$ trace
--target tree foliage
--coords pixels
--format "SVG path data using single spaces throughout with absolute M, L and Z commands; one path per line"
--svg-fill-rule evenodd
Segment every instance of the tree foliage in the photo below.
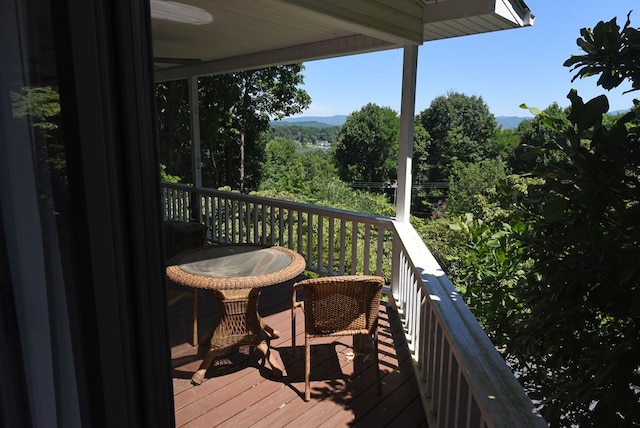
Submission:
M 530 258 L 536 261 L 523 296 L 530 311 L 511 345 L 520 365 L 533 364 L 540 367 L 522 377 L 534 396 L 545 403 L 544 415 L 555 425 L 562 425 L 567 420 L 585 426 L 602 426 L 605 422 L 617 426 L 633 426 L 640 423 L 640 406 L 636 389 L 640 384 L 640 320 L 637 310 L 640 304 L 640 223 L 640 151 L 637 128 L 626 128 L 635 116 L 634 111 L 626 115 L 609 128 L 602 125 L 603 114 L 609 109 L 606 97 L 600 96 L 585 103 L 573 90 L 569 95 L 572 110 L 568 116 L 550 116 L 540 112 L 547 124 L 564 137 L 563 143 L 540 147 L 539 155 L 551 151 L 561 151 L 567 160 L 550 163 L 536 173 L 545 179 L 543 184 L 529 188 L 529 195 L 521 204 L 532 226 L 530 235 L 524 237 Z
M 276 138 L 268 142 L 266 146 L 266 160 L 263 167 L 263 179 L 261 185 L 261 189 L 269 189 L 271 188 L 294 193 L 302 190 L 307 179 L 298 151 L 299 143 L 282 138 Z
M 28 120 L 35 133 L 35 137 L 41 139 L 41 144 L 37 145 L 39 151 L 37 155 L 39 161 L 44 162 L 51 171 L 56 173 L 62 182 L 66 182 L 66 157 L 64 145 L 62 139 L 60 97 L 57 89 L 50 86 L 42 87 L 23 87 L 20 92 L 11 92 L 12 112 L 15 118 Z
M 419 216 L 424 217 L 436 211 L 437 203 L 445 197 L 440 189 L 434 189 L 428 186 L 431 175 L 431 165 L 429 162 L 429 151 L 431 139 L 429 134 L 424 128 L 420 122 L 416 121 L 414 125 L 413 157 L 412 166 L 412 176 L 413 186 L 412 191 L 411 212 Z
M 316 144 L 320 142 L 325 141 L 331 144 L 336 144 L 338 133 L 341 127 L 337 126 L 326 126 L 320 127 L 297 125 L 282 125 L 274 126 L 272 125 L 269 131 L 269 140 L 278 137 L 299 141 L 304 144 Z
M 337 143 L 335 148 L 334 157 L 339 176 L 343 181 L 350 182 L 358 181 L 369 182 L 389 182 L 395 180 L 397 176 L 398 139 L 399 135 L 399 119 L 396 112 L 387 107 L 382 107 L 369 103 L 357 111 L 350 114 L 340 130 Z
M 567 95 L 572 105 L 568 114 L 533 111 L 559 137 L 535 149 L 531 155 L 544 156 L 554 152 L 562 154 L 550 162 L 539 162 L 535 175 L 544 179 L 541 184 L 528 187 L 528 195 L 519 198 L 524 219 L 532 226 L 521 236 L 527 250 L 525 255 L 535 262 L 527 277 L 527 286 L 519 295 L 528 309 L 509 346 L 509 355 L 519 368 L 527 368 L 521 378 L 533 398 L 541 401 L 545 418 L 554 426 L 636 426 L 640 425 L 640 277 L 640 136 L 637 107 L 612 121 L 604 121 L 609 105 L 605 95 L 584 102 L 574 90 Z M 578 44 L 586 53 L 577 60 L 567 61 L 566 66 L 574 65 L 579 77 L 601 73 L 598 84 L 608 89 L 622 83 L 620 77 L 635 79 L 640 76 L 631 72 L 637 59 L 624 55 L 613 57 L 602 55 L 601 49 L 625 51 L 629 40 L 636 40 L 637 31 L 627 25 L 621 31 L 614 21 L 600 22 L 594 30 L 583 29 Z
M 573 55 L 563 64 L 568 67 L 572 67 L 572 71 L 577 71 L 572 81 L 577 79 L 595 75 L 599 75 L 597 84 L 608 90 L 617 87 L 626 80 L 632 82 L 632 90 L 640 90 L 640 30 L 631 26 L 630 18 L 631 12 L 627 15 L 627 20 L 622 30 L 618 24 L 615 17 L 607 22 L 601 21 L 592 28 L 584 28 L 580 30 L 581 38 L 577 38 L 577 44 L 585 54 L 579 55 Z
M 507 177 L 508 183 L 499 183 L 497 190 L 475 198 L 474 210 L 482 215 L 437 220 L 427 232 L 439 258 L 490 337 L 504 347 L 504 355 L 533 399 L 541 405 L 544 418 L 553 426 L 599 427 L 604 426 L 631 427 L 640 425 L 640 273 L 640 116 L 640 103 L 636 100 L 629 112 L 615 116 L 607 115 L 608 101 L 604 95 L 584 102 L 574 90 L 567 95 L 572 106 L 565 110 L 553 105 L 544 111 L 530 109 L 537 116 L 517 129 L 523 140 L 519 150 L 525 160 L 516 167 L 525 174 Z M 567 62 L 580 77 L 601 73 L 598 83 L 607 88 L 621 81 L 617 76 L 632 78 L 636 59 L 628 55 L 606 56 L 596 46 L 623 52 L 636 33 L 628 24 L 622 29 L 610 23 L 598 23 L 598 29 L 580 31 L 593 38 L 579 43 L 585 52 L 580 61 Z
M 521 122 L 516 129 L 516 133 L 519 137 L 519 144 L 507 159 L 508 165 L 514 173 L 525 173 L 565 158 L 562 152 L 554 151 L 545 151 L 543 155 L 539 149 L 542 147 L 552 146 L 558 142 L 562 141 L 562 135 L 545 124 L 545 119 L 539 115 L 530 120 L 526 120 Z M 569 111 L 563 110 L 556 102 L 547 107 L 544 111 L 546 115 L 560 115 Z
M 428 166 L 423 168 L 429 170 L 429 181 L 447 181 L 454 161 L 468 163 L 496 157 L 497 151 L 494 143 L 497 127 L 496 120 L 481 97 L 471 96 L 456 92 L 450 92 L 445 96 L 440 96 L 433 100 L 429 107 L 421 112 L 417 118 L 430 137 L 427 160 Z
M 506 167 L 503 161 L 499 159 L 486 159 L 478 162 L 474 162 L 466 164 L 457 161 L 452 165 L 446 211 L 450 215 L 463 215 L 467 213 L 484 216 L 485 214 L 483 207 L 484 197 L 490 192 L 494 192 L 497 183 L 505 178 L 507 174 Z
M 320 149 L 303 149 L 299 142 L 282 138 L 276 138 L 267 143 L 266 150 L 266 159 L 262 168 L 263 172 L 260 190 L 265 191 L 271 189 L 281 192 L 286 192 L 298 195 L 300 199 L 313 204 L 320 203 L 330 184 L 338 179 L 337 173 L 329 153 Z
M 496 132 L 494 146 L 497 158 L 504 161 L 508 159 L 520 144 L 520 137 L 516 129 L 504 129 L 499 126 Z
M 180 181 L 192 183 L 190 121 L 189 113 L 188 88 L 186 79 L 176 81 L 160 82 L 156 84 L 156 99 L 157 129 L 160 163 L 166 167 L 164 172 L 172 176 L 179 177 Z
M 264 134 L 271 118 L 281 118 L 301 112 L 311 102 L 308 94 L 299 87 L 303 82 L 302 65 L 295 64 L 271 67 L 266 69 L 245 71 L 222 75 L 204 76 L 199 79 L 199 99 L 202 157 L 203 184 L 208 187 L 228 186 L 240 190 L 257 186 L 260 180 L 259 174 L 266 141 Z M 191 175 L 191 149 L 189 123 L 188 89 L 185 81 L 177 82 L 162 82 L 157 85 L 158 115 L 161 162 L 167 165 L 167 172 L 189 182 Z

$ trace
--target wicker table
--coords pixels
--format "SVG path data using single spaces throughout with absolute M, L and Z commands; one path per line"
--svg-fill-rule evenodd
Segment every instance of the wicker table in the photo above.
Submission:
M 247 344 L 256 347 L 263 355 L 263 361 L 268 361 L 275 375 L 281 377 L 283 369 L 271 356 L 269 343 L 271 338 L 278 338 L 278 333 L 268 326 L 260 316 L 257 309 L 259 295 L 262 288 L 284 282 L 294 278 L 304 271 L 306 265 L 303 257 L 297 253 L 286 248 L 275 246 L 268 247 L 248 244 L 236 244 L 204 247 L 188 251 L 177 255 L 170 260 L 166 269 L 167 277 L 172 281 L 185 286 L 213 290 L 216 294 L 221 316 L 213 331 L 209 350 L 200 367 L 192 376 L 192 384 L 197 385 L 202 383 L 207 370 L 217 355 L 224 349 L 238 345 Z

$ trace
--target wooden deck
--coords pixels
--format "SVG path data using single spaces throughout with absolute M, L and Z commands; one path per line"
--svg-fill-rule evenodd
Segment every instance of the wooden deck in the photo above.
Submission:
M 202 358 L 188 342 L 191 335 L 191 299 L 185 299 L 170 307 L 169 315 L 176 427 L 283 427 L 287 426 L 324 427 L 356 426 L 369 427 L 397 426 L 402 427 L 426 427 L 426 420 L 413 374 L 406 344 L 395 312 L 384 303 L 380 307 L 379 354 L 383 388 L 382 397 L 376 394 L 374 368 L 370 358 L 352 358 L 351 337 L 319 339 L 312 340 L 311 402 L 304 402 L 304 350 L 303 317 L 298 315 L 296 356 L 291 355 L 290 282 L 265 289 L 260 297 L 259 310 L 269 325 L 280 331 L 280 338 L 272 340 L 272 348 L 285 368 L 284 376 L 278 379 L 272 376 L 269 369 L 261 367 L 259 356 L 246 347 L 237 347 L 216 360 L 208 372 L 205 381 L 199 386 L 192 386 L 190 382 L 191 375 L 198 367 Z M 199 317 L 201 337 L 210 330 L 215 320 L 215 303 L 211 294 L 201 290 L 199 300 Z

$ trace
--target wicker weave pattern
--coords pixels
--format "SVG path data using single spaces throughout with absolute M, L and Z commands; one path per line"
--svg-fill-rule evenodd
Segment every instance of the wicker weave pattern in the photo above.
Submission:
M 378 363 L 377 337 L 378 315 L 382 287 L 385 283 L 384 278 L 376 276 L 337 276 L 331 277 L 308 279 L 294 284 L 292 298 L 292 352 L 295 353 L 295 318 L 296 308 L 302 308 L 305 316 L 305 402 L 310 400 L 310 339 L 314 337 L 368 335 L 372 336 L 374 357 L 377 369 Z M 379 369 L 375 370 L 378 384 L 378 392 L 381 393 L 381 386 Z M 302 300 L 298 300 L 298 292 L 302 293 Z
M 316 336 L 366 334 L 372 332 L 377 325 L 377 318 L 381 292 L 382 282 L 379 287 L 374 286 L 380 281 L 366 277 L 355 277 L 358 279 L 346 279 L 342 277 L 325 279 L 321 281 L 314 280 L 311 284 L 307 283 L 301 287 L 303 295 L 304 306 L 311 309 L 305 311 L 305 322 L 307 333 Z
M 216 326 L 211 340 L 210 347 L 211 350 L 221 350 L 231 346 L 246 344 L 254 346 L 267 338 L 261 334 L 264 327 L 264 322 L 255 309 L 257 307 L 260 289 L 254 289 L 249 292 L 245 291 L 239 295 L 236 293 L 229 295 L 223 292 L 217 291 L 218 298 L 217 301 L 220 313 L 224 315 Z

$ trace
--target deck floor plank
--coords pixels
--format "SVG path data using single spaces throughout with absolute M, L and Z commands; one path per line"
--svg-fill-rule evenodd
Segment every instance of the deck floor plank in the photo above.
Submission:
M 280 332 L 280 337 L 271 341 L 272 351 L 285 369 L 285 375 L 276 379 L 268 368 L 262 368 L 259 354 L 246 347 L 233 348 L 216 359 L 202 384 L 198 386 L 191 385 L 190 378 L 201 362 L 204 354 L 190 344 L 192 308 L 190 298 L 169 308 L 170 335 L 173 372 L 175 418 L 176 427 L 202 428 L 217 427 L 282 427 L 399 426 L 426 427 L 425 416 L 412 370 L 408 350 L 395 312 L 385 304 L 381 304 L 379 335 L 379 355 L 383 394 L 377 395 L 374 369 L 371 357 L 366 361 L 361 357 L 353 359 L 352 338 L 346 337 L 313 339 L 311 343 L 311 402 L 304 402 L 304 320 L 300 311 L 296 319 L 296 354 L 291 354 L 291 282 L 265 289 L 260 297 L 259 311 L 268 324 Z M 212 293 L 201 292 L 199 296 L 199 332 L 202 339 L 211 330 L 217 318 L 217 308 Z

